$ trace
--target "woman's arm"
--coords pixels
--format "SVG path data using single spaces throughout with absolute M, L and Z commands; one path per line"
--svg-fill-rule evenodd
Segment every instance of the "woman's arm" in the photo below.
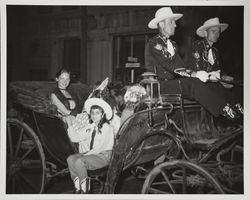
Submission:
M 64 105 L 57 97 L 53 92 L 51 95 L 51 100 L 52 104 L 54 104 L 57 108 L 59 112 L 63 115 L 69 115 L 71 111 L 67 109 Z

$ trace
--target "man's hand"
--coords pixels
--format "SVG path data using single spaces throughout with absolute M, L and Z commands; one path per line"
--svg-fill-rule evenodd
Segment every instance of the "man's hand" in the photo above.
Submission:
M 232 77 L 227 75 L 223 75 L 221 78 L 223 80 L 228 81 L 232 81 L 235 79 Z M 231 88 L 235 85 L 226 83 L 223 82 L 219 82 L 226 88 Z
M 193 71 L 185 68 L 177 68 L 179 69 L 175 69 L 174 72 L 179 75 L 183 77 L 190 77 L 192 72 Z
M 213 82 L 217 82 L 218 80 L 219 78 L 220 80 L 220 70 L 216 70 L 218 71 L 213 71 L 208 73 L 209 75 L 209 80 Z
M 203 82 L 206 83 L 209 79 L 209 74 L 205 71 L 197 71 L 195 77 L 199 79 Z

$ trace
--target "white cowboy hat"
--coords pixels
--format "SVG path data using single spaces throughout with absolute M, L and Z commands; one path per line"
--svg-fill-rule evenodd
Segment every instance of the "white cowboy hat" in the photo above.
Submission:
M 148 27 L 151 29 L 157 29 L 157 24 L 161 21 L 168 18 L 172 19 L 177 20 L 183 16 L 183 14 L 177 13 L 173 13 L 171 8 L 169 7 L 163 7 L 159 9 L 158 9 L 155 14 L 155 18 L 151 20 L 148 24 Z
M 102 99 L 98 98 L 90 98 L 86 100 L 84 104 L 84 108 L 87 113 L 90 114 L 90 110 L 93 105 L 97 105 L 101 107 L 104 111 L 104 112 L 106 115 L 107 120 L 110 120 L 111 119 L 113 115 L 113 111 L 111 107 L 107 102 Z
M 221 32 L 225 31 L 228 27 L 229 25 L 224 23 L 220 23 L 219 18 L 217 17 L 209 19 L 208 20 L 204 22 L 204 24 L 200 27 L 198 28 L 196 32 L 198 36 L 203 37 L 207 36 L 206 35 L 207 28 L 208 30 L 211 27 L 219 27 L 221 28 Z

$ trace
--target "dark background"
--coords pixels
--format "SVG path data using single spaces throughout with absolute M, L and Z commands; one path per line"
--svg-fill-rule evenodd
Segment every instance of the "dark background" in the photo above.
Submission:
M 140 32 L 145 35 L 153 35 L 154 31 L 148 29 L 147 24 L 154 16 L 156 10 L 163 6 L 41 6 L 7 5 L 7 77 L 8 82 L 19 80 L 52 80 L 58 68 L 63 66 L 72 70 L 80 81 L 84 83 L 91 84 L 108 76 L 116 82 L 116 64 L 114 61 L 115 52 L 114 47 L 114 37 L 122 35 L 132 35 Z M 243 79 L 243 43 L 244 39 L 243 35 L 244 27 L 244 6 L 171 6 L 173 12 L 185 14 L 177 23 L 176 35 L 172 39 L 176 41 L 180 48 L 181 57 L 186 61 L 187 52 L 190 47 L 192 41 L 198 38 L 195 33 L 197 28 L 203 24 L 205 20 L 214 17 L 219 17 L 222 23 L 228 23 L 229 27 L 226 31 L 222 33 L 220 39 L 215 45 L 219 49 L 222 60 L 222 67 L 228 74 L 232 75 L 237 79 Z M 143 61 L 144 44 L 140 42 L 140 48 L 135 48 L 134 53 L 142 56 L 141 61 L 143 65 Z M 128 57 L 120 54 L 118 60 L 125 62 Z M 123 62 L 121 67 L 125 67 Z

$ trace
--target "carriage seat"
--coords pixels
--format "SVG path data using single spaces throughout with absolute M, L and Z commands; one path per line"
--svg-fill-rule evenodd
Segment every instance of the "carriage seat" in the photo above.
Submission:
M 48 81 L 17 81 L 9 84 L 10 92 L 10 99 L 14 99 L 19 103 L 25 107 L 31 108 L 33 110 L 37 110 L 47 112 L 51 108 L 50 97 L 51 93 L 52 93 L 56 86 L 56 82 Z M 72 96 L 74 96 L 74 97 L 78 104 L 82 107 L 85 101 L 92 90 L 90 86 L 80 83 L 71 83 L 68 89 Z
M 184 134 L 189 140 L 191 142 L 195 145 L 200 146 L 212 145 L 213 143 L 217 141 L 219 134 L 212 115 L 203 108 L 197 101 L 185 99 L 182 94 L 162 94 L 161 96 L 163 102 L 171 103 L 175 109 L 175 111 L 170 118 L 182 129 Z
M 88 96 L 91 90 L 90 87 L 84 84 L 80 83 L 73 83 L 68 87 L 69 93 L 76 97 L 76 101 L 81 104 L 81 107 Z M 36 90 L 34 91 L 45 98 L 49 100 L 50 98 L 51 93 L 52 93 L 56 86 L 55 82 L 54 85 L 48 86 L 43 87 Z
M 191 100 L 183 98 L 182 94 L 161 94 L 162 101 L 165 102 L 171 103 L 174 107 L 184 106 L 187 107 L 201 107 L 201 106 L 197 101 L 193 100 Z

